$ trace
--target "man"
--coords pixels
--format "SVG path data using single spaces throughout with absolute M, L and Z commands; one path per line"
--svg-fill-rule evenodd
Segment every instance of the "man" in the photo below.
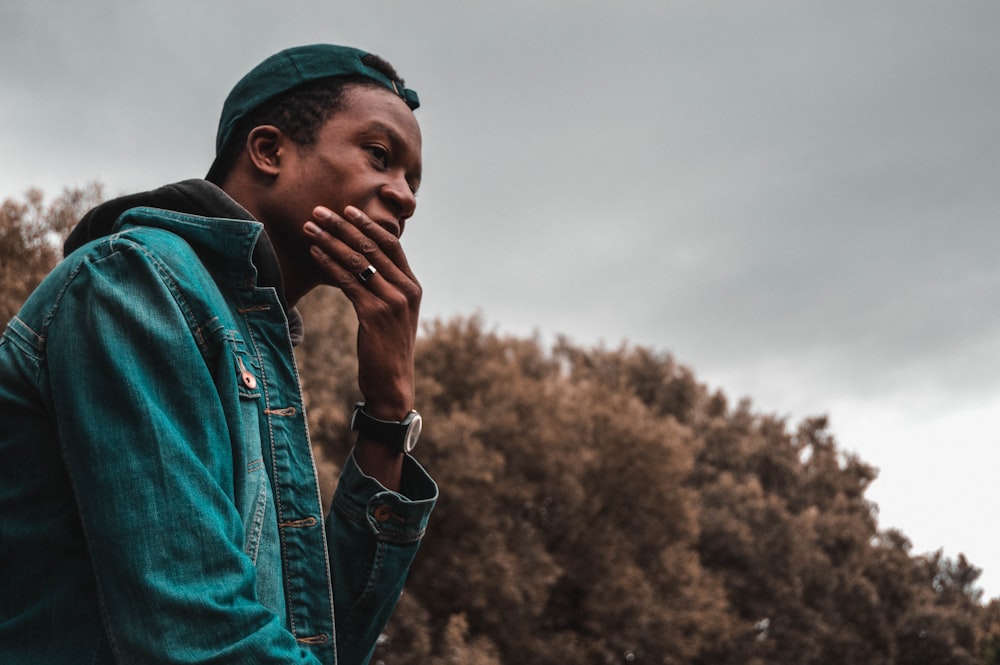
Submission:
M 376 639 L 393 610 L 438 492 L 433 482 L 409 454 L 421 427 L 414 406 L 414 348 L 421 291 L 399 243 L 421 176 L 421 135 L 413 112 L 419 101 L 389 65 L 375 56 L 341 46 L 315 45 L 290 49 L 267 59 L 239 82 L 223 104 L 216 158 L 208 176 L 108 202 L 87 214 L 67 241 L 67 257 L 44 281 L 4 331 L 0 351 L 0 663 L 363 663 L 369 661 Z M 358 312 L 358 382 L 364 401 L 353 412 L 358 442 L 344 466 L 330 513 L 323 517 L 291 346 L 302 336 L 295 303 L 320 283 L 340 287 Z

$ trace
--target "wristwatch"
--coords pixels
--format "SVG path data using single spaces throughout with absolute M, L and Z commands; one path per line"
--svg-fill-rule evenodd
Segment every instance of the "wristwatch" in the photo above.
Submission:
M 402 421 L 388 421 L 377 419 L 366 413 L 364 409 L 365 402 L 357 402 L 355 406 L 351 422 L 351 429 L 358 432 L 364 437 L 387 445 L 397 452 L 408 453 L 414 449 L 422 429 L 422 419 L 419 413 L 413 409 Z

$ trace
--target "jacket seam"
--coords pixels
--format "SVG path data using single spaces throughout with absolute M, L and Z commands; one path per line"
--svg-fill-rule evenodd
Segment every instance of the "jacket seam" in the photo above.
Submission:
M 201 333 L 201 326 L 196 319 L 192 308 L 188 300 L 184 297 L 183 292 L 173 274 L 159 258 L 146 246 L 128 237 L 123 237 L 120 232 L 111 237 L 112 242 L 118 241 L 139 252 L 151 263 L 167 288 L 182 314 L 190 332 L 195 340 L 203 357 L 207 355 L 207 343 Z M 164 233 L 169 233 L 183 242 L 185 247 L 195 252 L 188 242 L 180 236 L 169 231 L 163 230 Z M 195 253 L 195 257 L 201 265 L 200 257 Z

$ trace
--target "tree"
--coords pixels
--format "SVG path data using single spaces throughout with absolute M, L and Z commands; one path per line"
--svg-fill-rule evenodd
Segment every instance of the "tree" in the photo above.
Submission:
M 68 188 L 58 197 L 46 206 L 41 190 L 30 189 L 22 202 L 7 198 L 0 206 L 0 282 L 3 286 L 0 295 L 0 319 L 5 323 L 15 314 L 30 293 L 52 268 L 61 257 L 61 245 L 69 231 L 84 212 L 102 200 L 102 187 L 96 182 L 81 188 Z
M 976 569 L 963 559 L 914 556 L 903 533 L 877 530 L 877 508 L 864 496 L 877 471 L 855 456 L 840 451 L 824 417 L 808 419 L 791 432 L 783 420 L 755 413 L 746 399 L 730 410 L 724 395 L 709 392 L 668 355 L 625 347 L 615 350 L 579 348 L 563 338 L 547 353 L 536 340 L 505 337 L 484 330 L 479 319 L 428 324 L 420 339 L 418 400 L 429 424 L 418 454 L 442 485 L 443 493 L 396 618 L 391 622 L 377 656 L 386 665 L 421 663 L 591 663 L 642 662 L 728 665 L 835 663 L 960 665 L 967 662 L 976 643 L 984 655 L 996 628 L 982 628 Z M 302 306 L 322 321 L 310 321 L 302 368 L 318 445 L 337 459 L 351 446 L 343 416 L 354 399 L 353 318 L 341 297 L 328 293 Z

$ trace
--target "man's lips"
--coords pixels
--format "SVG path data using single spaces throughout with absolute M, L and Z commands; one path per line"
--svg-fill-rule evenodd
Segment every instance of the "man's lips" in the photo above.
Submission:
M 376 220 L 375 223 L 398 239 L 401 237 L 404 227 L 405 222 L 392 220 Z

